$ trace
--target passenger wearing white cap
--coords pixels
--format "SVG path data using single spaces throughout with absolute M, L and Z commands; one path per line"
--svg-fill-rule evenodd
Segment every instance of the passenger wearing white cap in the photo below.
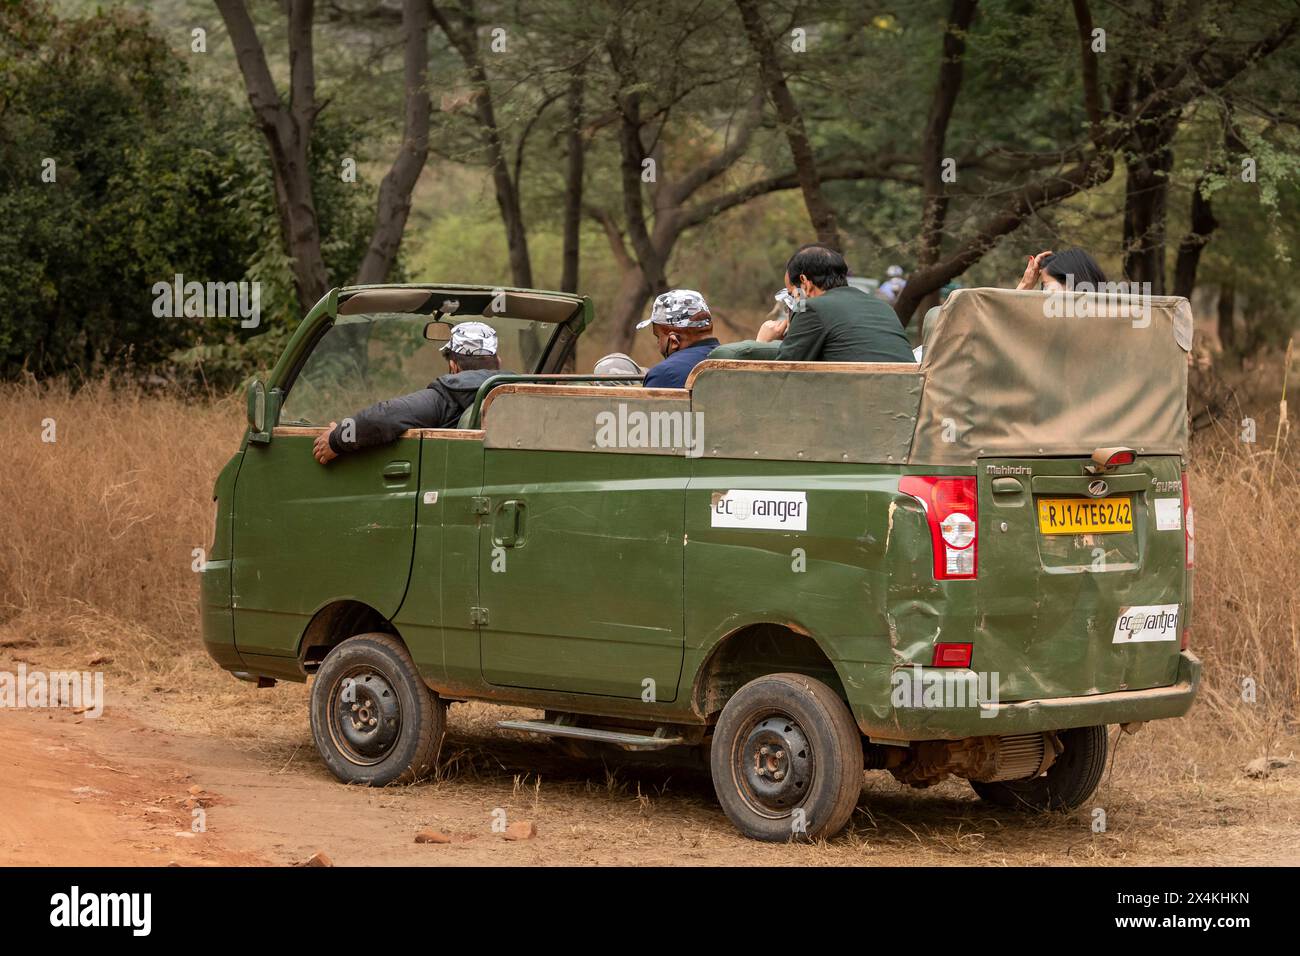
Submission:
M 687 378 L 694 367 L 706 358 L 709 352 L 721 344 L 713 334 L 712 319 L 706 302 L 700 293 L 687 289 L 674 289 L 656 297 L 649 318 L 639 323 L 636 328 L 652 327 L 664 360 L 648 370 L 643 383 L 645 387 L 685 388 Z
M 875 295 L 893 305 L 906 286 L 905 272 L 900 265 L 891 265 L 887 268 L 885 280 L 879 284 Z
M 490 377 L 500 372 L 497 332 L 485 323 L 470 320 L 454 326 L 450 339 L 440 350 L 449 363 L 449 373 L 441 376 L 424 389 L 407 395 L 377 403 L 351 416 L 351 428 L 340 428 L 336 422 L 330 422 L 330 430 L 317 438 L 313 451 L 314 457 L 324 465 L 339 455 L 393 442 L 408 428 L 455 428 L 464 410 L 471 405 L 480 386 Z

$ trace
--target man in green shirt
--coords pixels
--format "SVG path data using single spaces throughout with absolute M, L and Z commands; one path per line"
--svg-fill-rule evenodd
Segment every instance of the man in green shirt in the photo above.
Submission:
M 757 335 L 759 342 L 781 341 L 777 361 L 914 362 L 913 352 L 897 316 L 887 303 L 847 284 L 848 267 L 844 259 L 837 251 L 811 243 L 798 249 L 786 265 L 785 290 L 795 299 L 796 307 L 789 318 L 765 322 Z

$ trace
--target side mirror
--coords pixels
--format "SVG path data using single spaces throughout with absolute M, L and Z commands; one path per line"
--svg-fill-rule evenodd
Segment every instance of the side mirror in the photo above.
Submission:
M 247 419 L 250 431 L 250 441 L 265 443 L 270 440 L 270 431 L 267 426 L 268 418 L 268 404 L 265 386 L 261 380 L 257 379 L 250 383 L 247 389 Z
M 435 320 L 427 323 L 424 328 L 424 338 L 430 342 L 444 343 L 449 342 L 452 334 L 452 326 L 445 322 L 440 320 Z

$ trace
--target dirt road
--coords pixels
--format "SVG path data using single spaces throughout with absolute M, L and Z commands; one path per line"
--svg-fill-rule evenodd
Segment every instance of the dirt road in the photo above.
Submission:
M 371 790 L 341 786 L 326 773 L 307 738 L 305 721 L 284 740 L 267 745 L 158 726 L 157 714 L 144 704 L 110 706 L 99 719 L 85 719 L 65 711 L 0 711 L 0 864 L 234 865 L 291 864 L 322 850 L 337 864 L 495 865 L 610 864 L 668 865 L 1147 864 L 1300 864 L 1300 774 L 1290 770 L 1263 781 L 1246 778 L 1236 766 L 1209 773 L 1179 750 L 1175 725 L 1122 741 L 1113 773 L 1089 806 L 1069 816 L 1030 818 L 985 807 L 960 780 L 922 792 L 903 788 L 886 775 L 872 773 L 849 832 L 823 846 L 764 846 L 737 837 L 714 802 L 707 774 L 692 765 L 664 766 L 618 760 L 617 765 L 567 758 L 548 744 L 492 730 L 499 713 L 479 704 L 454 706 L 440 779 L 409 787 Z M 502 814 L 507 822 L 530 820 L 538 830 L 534 839 L 507 842 L 491 826 Z M 456 836 L 459 841 L 444 845 L 415 844 L 414 835 L 426 827 Z M 1105 830 L 1094 833 L 1097 809 L 1105 812 Z M 196 807 L 201 811 L 204 832 L 195 832 Z

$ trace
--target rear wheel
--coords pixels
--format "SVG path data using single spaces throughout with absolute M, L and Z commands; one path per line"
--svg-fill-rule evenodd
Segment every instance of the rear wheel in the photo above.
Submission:
M 710 756 L 712 778 L 720 804 L 730 820 L 747 837 L 770 842 L 806 841 L 835 835 L 846 824 L 855 807 L 863 785 L 863 754 L 860 734 L 845 703 L 826 684 L 798 673 L 766 675 L 743 686 L 728 700 L 715 727 Z
M 1032 811 L 1067 811 L 1077 809 L 1092 795 L 1099 783 L 1105 767 L 1108 750 L 1107 730 L 1105 726 L 1066 729 L 1058 734 L 1064 750 L 1045 773 L 1029 780 L 993 782 L 971 781 L 971 786 L 982 799 L 1002 807 Z
M 371 633 L 348 638 L 331 651 L 318 670 L 310 694 L 310 720 L 314 741 L 325 763 L 340 781 L 374 786 L 412 782 L 426 776 L 433 767 L 445 730 L 445 703 L 426 687 L 404 646 L 389 634 Z

